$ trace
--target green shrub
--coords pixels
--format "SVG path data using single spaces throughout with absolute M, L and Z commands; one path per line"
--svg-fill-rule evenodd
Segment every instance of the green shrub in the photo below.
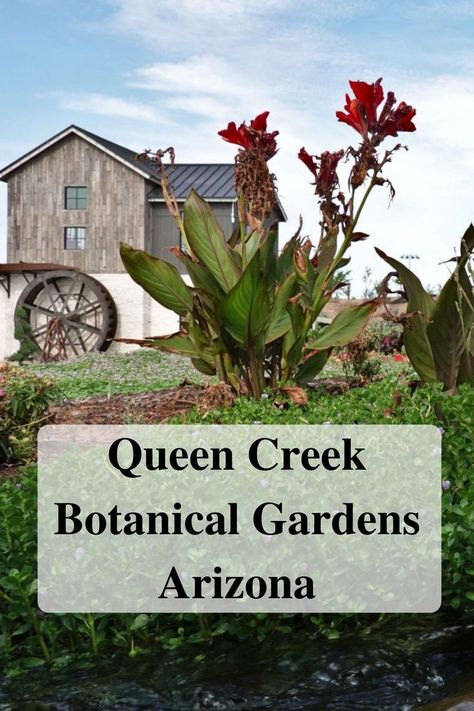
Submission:
M 3 480 L 0 484 L 0 518 L 2 529 L 0 540 L 0 603 L 3 613 L 0 617 L 0 653 L 11 675 L 31 667 L 49 662 L 56 668 L 66 665 L 73 659 L 81 664 L 93 663 L 95 656 L 114 652 L 132 656 L 151 652 L 159 648 L 174 649 L 184 644 L 195 646 L 200 659 L 206 653 L 202 643 L 223 636 L 243 640 L 261 640 L 274 633 L 299 635 L 316 631 L 331 639 L 361 629 L 365 634 L 386 623 L 393 625 L 393 615 L 205 615 L 181 614 L 171 615 L 137 614 L 93 615 L 89 614 L 45 615 L 38 610 L 36 600 L 36 469 L 30 465 L 18 480 Z M 474 610 L 474 479 L 471 468 L 474 457 L 473 419 L 474 405 L 474 389 L 462 386 L 459 395 L 446 398 L 438 385 L 421 388 L 410 395 L 409 387 L 393 377 L 337 396 L 311 394 L 307 408 L 290 405 L 285 411 L 275 408 L 270 398 L 258 401 L 240 398 L 234 408 L 208 414 L 204 421 L 227 424 L 250 423 L 300 424 L 343 423 L 390 424 L 435 424 L 443 428 L 443 576 L 444 606 L 470 613 Z M 186 422 L 203 422 L 203 417 L 194 412 L 186 417 Z
M 360 379 L 369 380 L 377 376 L 381 370 L 381 361 L 376 356 L 375 352 L 378 346 L 378 337 L 376 331 L 370 328 L 366 328 L 352 341 L 339 351 L 339 355 L 342 367 L 346 377 L 353 376 Z
M 19 341 L 20 345 L 18 349 L 14 354 L 10 356 L 9 360 L 19 362 L 29 360 L 31 360 L 35 354 L 39 354 L 40 350 L 32 335 L 32 329 L 28 319 L 28 315 L 24 308 L 18 308 L 15 317 L 15 324 L 14 337 Z
M 33 456 L 36 446 L 36 434 L 40 426 L 46 423 L 47 416 L 46 412 L 49 404 L 56 396 L 56 392 L 51 382 L 15 366 L 6 363 L 0 365 L 0 464 L 22 462 L 26 462 Z

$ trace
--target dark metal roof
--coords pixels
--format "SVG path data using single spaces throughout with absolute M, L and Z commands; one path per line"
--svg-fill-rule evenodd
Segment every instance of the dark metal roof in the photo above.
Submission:
M 108 151 L 115 154 L 116 156 L 130 164 L 133 168 L 138 169 L 148 174 L 151 179 L 159 180 L 159 175 L 157 170 L 155 164 L 150 161 L 144 160 L 136 160 L 137 152 L 115 143 L 84 129 L 77 126 L 73 126 L 70 128 L 75 128 L 82 133 L 89 137 L 95 142 L 101 145 Z
M 178 200 L 186 200 L 192 188 L 202 197 L 209 200 L 228 201 L 235 201 L 237 197 L 235 187 L 234 164 L 177 164 L 173 168 L 169 167 L 167 171 L 169 179 Z M 155 186 L 148 195 L 148 201 L 163 201 L 163 194 L 160 186 Z M 276 212 L 280 221 L 286 221 L 287 217 L 282 205 L 277 198 Z
M 185 199 L 193 188 L 201 197 L 211 199 L 221 199 L 236 200 L 236 194 L 234 184 L 234 166 L 225 164 L 178 164 L 173 168 L 169 167 L 167 172 L 177 199 Z M 161 187 L 157 187 L 148 195 L 149 200 L 162 199 Z

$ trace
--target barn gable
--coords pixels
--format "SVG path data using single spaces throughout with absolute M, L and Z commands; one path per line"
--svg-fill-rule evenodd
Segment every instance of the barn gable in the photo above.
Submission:
M 1 170 L 0 179 L 8 183 L 8 262 L 51 262 L 77 268 L 88 273 L 119 273 L 124 271 L 119 255 L 118 247 L 120 240 L 171 261 L 176 261 L 168 250 L 179 243 L 179 232 L 164 203 L 159 172 L 153 161 L 137 160 L 136 152 L 72 124 Z M 230 235 L 236 220 L 236 199 L 233 164 L 177 164 L 168 171 L 178 201 L 183 203 L 192 188 L 210 202 L 226 234 Z M 278 204 L 272 219 L 282 221 L 286 219 L 282 206 Z M 182 263 L 175 262 L 181 270 Z

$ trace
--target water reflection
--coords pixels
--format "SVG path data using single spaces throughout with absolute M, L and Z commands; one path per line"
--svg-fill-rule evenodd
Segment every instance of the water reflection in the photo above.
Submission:
M 414 626 L 407 617 L 407 623 L 377 636 L 359 636 L 329 641 L 293 635 L 267 641 L 259 645 L 217 643 L 205 651 L 205 658 L 198 661 L 189 653 L 167 653 L 128 660 L 112 659 L 100 662 L 94 669 L 80 670 L 71 667 L 57 674 L 36 671 L 0 687 L 0 709 L 8 711 L 90 711 L 99 709 L 118 711 L 187 711 L 203 709 L 231 709 L 236 710 L 269 709 L 276 711 L 409 711 L 447 695 L 459 677 L 464 685 L 474 667 L 474 625 L 449 626 L 429 631 L 425 625 Z

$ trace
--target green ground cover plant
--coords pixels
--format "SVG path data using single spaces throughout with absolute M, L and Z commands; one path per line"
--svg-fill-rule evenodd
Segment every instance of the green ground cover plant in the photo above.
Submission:
M 179 355 L 144 348 L 126 354 L 98 353 L 91 353 L 70 361 L 40 364 L 26 364 L 22 367 L 28 372 L 47 377 L 53 383 L 60 398 L 73 399 L 104 395 L 127 394 L 156 391 L 166 387 L 176 386 L 185 380 L 197 383 L 215 382 L 215 378 L 204 376 L 196 370 L 189 359 Z M 403 361 L 398 361 L 391 356 L 385 357 L 379 354 L 377 360 L 382 375 L 398 374 L 407 371 L 414 377 L 416 373 Z M 328 361 L 324 372 L 325 376 L 338 378 L 345 377 L 345 371 L 339 359 L 332 357 Z
M 126 354 L 98 353 L 90 353 L 71 361 L 42 364 L 34 364 L 26 366 L 27 370 L 38 375 L 47 376 L 55 385 L 61 396 L 67 399 L 72 399 L 103 395 L 128 394 L 153 391 L 177 385 L 186 379 L 202 383 L 207 379 L 193 367 L 189 360 L 181 356 L 168 354 L 149 349 L 143 349 Z
M 60 668 L 72 662 L 89 665 L 100 655 L 128 655 L 132 657 L 165 648 L 174 649 L 187 644 L 201 660 L 213 639 L 224 636 L 240 640 L 259 640 L 274 634 L 322 634 L 332 638 L 351 633 L 367 634 L 385 624 L 393 625 L 393 617 L 373 615 L 324 615 L 302 616 L 257 614 L 253 615 L 44 615 L 36 606 L 36 472 L 34 466 L 28 466 L 18 480 L 3 480 L 0 484 L 0 519 L 2 523 L 0 542 L 0 602 L 1 609 L 0 655 L 10 675 L 16 675 L 31 667 L 47 664 Z M 286 409 L 275 408 L 273 396 L 257 401 L 239 397 L 234 408 L 208 413 L 203 422 L 229 424 L 237 423 L 314 424 L 364 423 L 385 424 L 409 423 L 438 425 L 443 431 L 443 580 L 444 608 L 471 615 L 474 609 L 474 543 L 472 536 L 474 521 L 474 483 L 471 472 L 474 450 L 473 424 L 474 390 L 467 385 L 461 386 L 457 395 L 446 398 L 437 384 L 413 390 L 401 370 L 383 380 L 338 396 L 311 393 L 307 407 L 297 407 L 289 403 Z M 193 411 L 183 421 L 202 423 L 203 417 Z

